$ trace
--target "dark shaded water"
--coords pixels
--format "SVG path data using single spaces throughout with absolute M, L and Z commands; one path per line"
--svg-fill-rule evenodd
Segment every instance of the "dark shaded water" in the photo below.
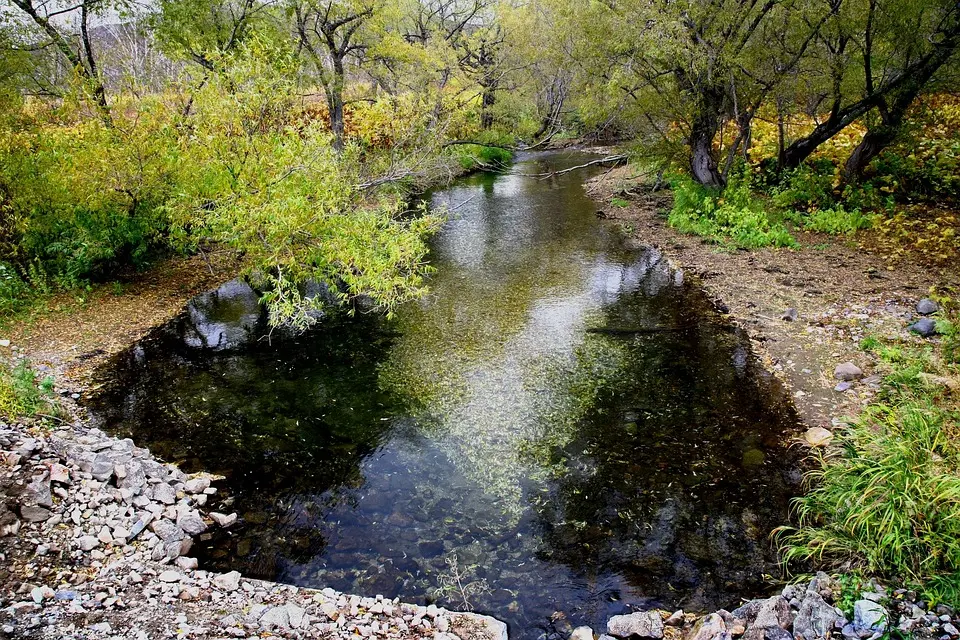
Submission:
M 180 318 L 123 354 L 102 373 L 108 382 L 91 406 L 109 429 L 132 437 L 187 468 L 225 474 L 226 511 L 239 511 L 243 524 L 200 545 L 202 565 L 303 585 L 461 606 L 462 594 L 442 587 L 459 570 L 471 606 L 508 621 L 513 636 L 534 639 L 584 623 L 600 627 L 607 617 L 635 605 L 698 608 L 726 606 L 764 590 L 764 573 L 773 571 L 769 531 L 785 519 L 788 498 L 796 491 L 794 466 L 783 443 L 795 419 L 788 397 L 752 360 L 746 338 L 730 328 L 655 250 L 627 250 L 597 218 L 577 172 L 547 180 L 524 176 L 583 162 L 578 154 L 548 154 L 524 158 L 507 175 L 476 175 L 434 194 L 433 204 L 457 207 L 433 246 L 432 294 L 402 309 L 393 323 L 369 316 L 331 322 L 298 339 L 262 340 L 263 320 L 250 291 L 235 283 L 198 299 Z

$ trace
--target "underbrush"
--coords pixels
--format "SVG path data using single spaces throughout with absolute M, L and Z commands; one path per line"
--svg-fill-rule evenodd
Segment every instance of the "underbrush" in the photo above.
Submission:
M 685 177 L 676 178 L 672 181 L 674 204 L 668 216 L 668 223 L 679 231 L 705 237 L 723 245 L 746 248 L 775 247 L 798 247 L 797 242 L 782 223 L 772 220 L 761 201 L 754 196 L 746 173 L 741 173 L 732 177 L 726 188 L 722 191 L 710 190 Z
M 22 417 L 31 417 L 41 414 L 52 414 L 57 411 L 52 399 L 54 379 L 48 376 L 38 380 L 36 374 L 27 361 L 22 360 L 12 368 L 0 362 L 0 418 L 10 420 Z
M 782 528 L 778 534 L 785 563 L 801 560 L 917 585 L 929 602 L 960 603 L 960 395 L 960 354 L 957 315 L 939 317 L 938 327 L 943 334 L 939 348 L 868 339 L 861 346 L 876 356 L 884 373 L 882 394 L 855 421 L 837 434 L 837 448 L 818 454 L 817 470 L 808 474 L 809 493 L 795 501 L 796 528 Z
M 513 160 L 513 153 L 507 148 L 511 141 L 509 136 L 499 134 L 493 131 L 487 131 L 477 137 L 477 142 L 483 144 L 465 144 L 456 146 L 457 161 L 465 171 L 473 171 L 478 169 L 491 170 L 501 170 L 507 167 Z

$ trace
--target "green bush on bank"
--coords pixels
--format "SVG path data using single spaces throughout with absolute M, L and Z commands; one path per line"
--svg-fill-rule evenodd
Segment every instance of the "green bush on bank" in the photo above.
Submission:
M 746 170 L 732 175 L 728 185 L 722 191 L 712 190 L 702 186 L 685 176 L 673 178 L 674 204 L 668 216 L 668 223 L 679 231 L 705 237 L 722 244 L 745 248 L 778 247 L 798 247 L 797 243 L 784 225 L 771 219 L 760 200 L 755 197 L 750 184 L 749 175 Z
M 898 579 L 917 584 L 932 602 L 960 603 L 960 406 L 950 387 L 960 370 L 946 353 L 868 339 L 863 346 L 876 354 L 887 371 L 879 400 L 865 409 L 858 419 L 837 434 L 838 451 L 819 455 L 817 470 L 808 474 L 809 492 L 795 501 L 796 527 L 779 531 L 784 561 L 812 560 L 881 577 Z M 941 319 L 947 347 L 955 337 L 954 323 Z

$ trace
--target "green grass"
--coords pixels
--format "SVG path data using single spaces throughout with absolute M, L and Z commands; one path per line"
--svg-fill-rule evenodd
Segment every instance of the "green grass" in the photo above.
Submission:
M 27 361 L 22 360 L 12 368 L 0 362 L 0 418 L 11 420 L 23 417 L 32 417 L 42 413 L 50 413 L 53 408 L 52 399 L 54 381 L 52 377 L 48 376 L 38 380 L 36 374 Z
M 792 221 L 807 230 L 835 235 L 850 235 L 857 231 L 872 228 L 876 219 L 876 214 L 865 214 L 858 209 L 846 210 L 840 205 L 831 208 L 814 210 L 809 212 L 792 211 L 786 216 Z
M 916 585 L 930 602 L 960 603 L 960 402 L 945 382 L 956 378 L 960 369 L 942 358 L 942 350 L 908 344 L 890 344 L 874 337 L 864 339 L 860 346 L 877 356 L 885 373 L 881 395 L 849 427 L 837 433 L 837 450 L 818 454 L 818 468 L 806 477 L 810 492 L 794 501 L 795 527 L 783 527 L 778 532 L 784 562 L 809 561 L 825 566 Z
M 513 155 L 511 151 L 498 147 L 491 147 L 479 145 L 464 145 L 459 148 L 458 161 L 465 170 L 470 171 L 478 169 L 486 169 L 499 170 L 508 166 L 512 161 Z

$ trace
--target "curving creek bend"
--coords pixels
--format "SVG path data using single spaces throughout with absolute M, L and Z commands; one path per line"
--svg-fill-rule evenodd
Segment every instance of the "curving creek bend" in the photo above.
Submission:
M 591 160 L 578 151 L 523 155 L 507 173 L 472 175 L 430 195 L 433 206 L 450 206 L 452 217 L 432 243 L 431 294 L 402 308 L 391 322 L 370 314 L 324 321 L 306 335 L 265 340 L 264 318 L 250 289 L 236 281 L 195 299 L 179 317 L 114 359 L 100 373 L 104 384 L 89 409 L 111 432 L 128 436 L 186 470 L 224 474 L 213 510 L 240 513 L 241 523 L 198 544 L 201 566 L 299 585 L 458 607 L 469 606 L 509 622 L 512 637 L 532 640 L 567 637 L 571 625 L 588 624 L 600 630 L 611 615 L 652 606 L 698 610 L 726 606 L 765 591 L 764 574 L 778 575 L 769 531 L 786 520 L 788 500 L 798 492 L 797 462 L 786 444 L 797 421 L 789 397 L 753 359 L 747 338 L 716 313 L 700 291 L 653 249 L 628 249 L 612 229 L 597 220 L 596 206 L 583 192 L 588 169 L 543 179 L 532 176 Z

